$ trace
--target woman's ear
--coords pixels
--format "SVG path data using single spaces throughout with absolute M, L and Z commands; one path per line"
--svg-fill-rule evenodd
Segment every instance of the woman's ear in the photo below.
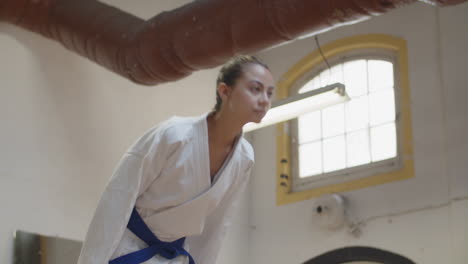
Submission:
M 218 93 L 221 98 L 223 102 L 227 100 L 227 99 L 230 95 L 232 90 L 228 85 L 223 82 L 221 82 L 220 84 L 219 82 L 217 89 Z

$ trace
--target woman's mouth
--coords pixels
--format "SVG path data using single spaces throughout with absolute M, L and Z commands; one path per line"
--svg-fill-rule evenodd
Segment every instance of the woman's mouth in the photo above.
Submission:
M 266 112 L 265 110 L 254 110 L 255 113 L 264 115 Z

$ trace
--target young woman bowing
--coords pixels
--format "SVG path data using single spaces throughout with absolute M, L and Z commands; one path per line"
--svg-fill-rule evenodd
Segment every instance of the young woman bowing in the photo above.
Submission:
M 248 181 L 254 161 L 254 154 L 251 145 L 243 138 L 242 127 L 249 122 L 260 122 L 270 107 L 272 95 L 274 91 L 274 79 L 267 66 L 253 56 L 237 56 L 224 65 L 220 71 L 217 81 L 217 102 L 214 110 L 197 117 L 173 117 L 152 128 L 134 143 L 123 156 L 105 190 L 102 195 L 88 230 L 81 252 L 78 264 L 136 264 L 140 263 L 155 264 L 214 264 L 232 214 L 233 209 Z

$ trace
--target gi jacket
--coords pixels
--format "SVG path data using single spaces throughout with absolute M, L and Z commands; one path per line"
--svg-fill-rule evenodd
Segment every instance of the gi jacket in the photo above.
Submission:
M 120 161 L 102 195 L 88 230 L 81 252 L 78 264 L 106 264 L 115 257 L 115 253 L 121 241 L 134 205 L 148 226 L 159 239 L 165 241 L 171 241 L 187 236 L 186 245 L 197 264 L 209 264 L 214 263 L 236 202 L 248 181 L 254 161 L 253 147 L 240 134 L 236 139 L 234 147 L 211 183 L 207 121 L 208 112 L 200 117 L 174 117 L 152 128 L 133 144 Z

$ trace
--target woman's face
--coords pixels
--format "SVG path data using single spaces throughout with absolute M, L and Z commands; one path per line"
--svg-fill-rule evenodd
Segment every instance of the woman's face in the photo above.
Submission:
M 273 94 L 275 89 L 274 84 L 274 79 L 270 71 L 261 65 L 255 64 L 248 64 L 243 66 L 243 73 L 237 80 L 234 87 L 229 87 L 230 91 L 223 103 L 226 110 L 236 115 L 243 124 L 250 122 L 259 123 L 270 108 Z

